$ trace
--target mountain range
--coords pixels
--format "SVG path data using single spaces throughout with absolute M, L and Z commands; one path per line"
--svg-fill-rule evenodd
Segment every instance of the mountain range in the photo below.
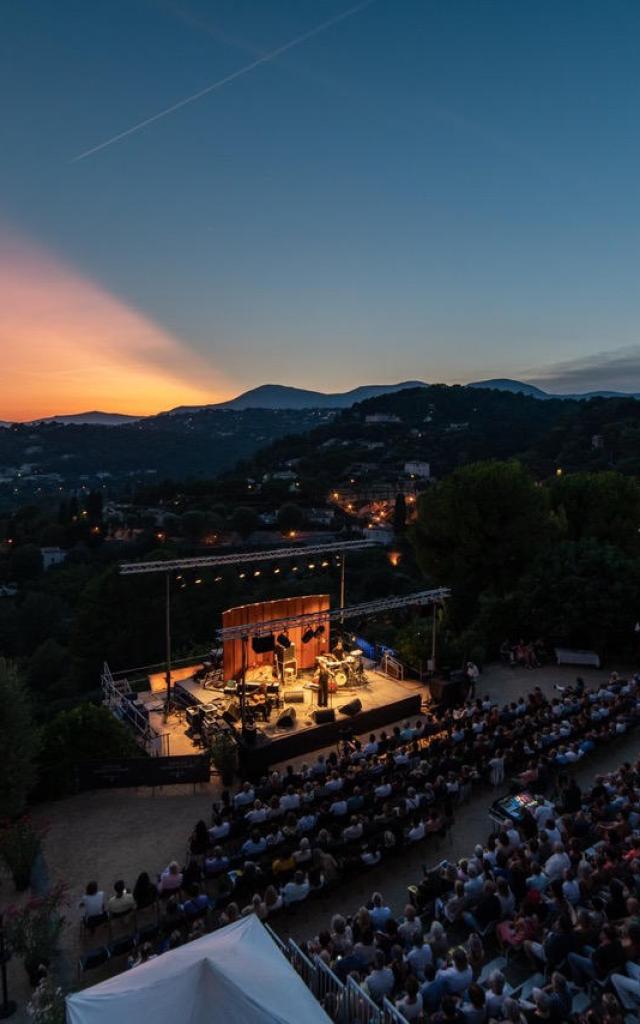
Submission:
M 180 406 L 157 415 L 162 416 L 186 416 L 209 410 L 221 410 L 244 411 L 248 409 L 285 410 L 320 409 L 327 410 L 348 408 L 355 404 L 377 396 L 394 393 L 402 390 L 430 386 L 424 381 L 407 381 L 395 384 L 363 385 L 345 392 L 329 393 L 275 384 L 265 384 L 249 390 L 228 401 L 200 406 Z M 542 400 L 554 398 L 559 399 L 587 400 L 591 398 L 623 397 L 640 399 L 640 393 L 627 393 L 603 390 L 579 394 L 551 394 L 532 384 L 506 378 L 497 378 L 467 383 L 466 387 L 497 390 L 523 394 Z M 30 421 L 34 424 L 53 422 L 64 424 L 103 426 L 117 426 L 133 423 L 145 417 L 97 411 L 82 413 L 57 415 Z M 0 427 L 10 427 L 10 423 L 0 420 Z

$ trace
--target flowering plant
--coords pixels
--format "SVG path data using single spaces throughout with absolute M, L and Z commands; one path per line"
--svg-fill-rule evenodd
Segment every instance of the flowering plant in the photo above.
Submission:
M 31 999 L 27 1005 L 27 1014 L 35 1024 L 65 1024 L 65 999 L 61 987 L 56 987 L 49 976 L 45 976 L 39 983 Z
M 20 892 L 28 887 L 33 865 L 40 849 L 44 833 L 43 829 L 35 825 L 31 818 L 25 816 L 14 821 L 5 821 L 0 826 L 0 856 L 4 861 L 12 875 L 16 887 Z
M 43 896 L 33 897 L 21 906 L 10 906 L 5 913 L 5 925 L 8 942 L 15 953 L 23 956 L 26 966 L 37 968 L 42 962 L 46 966 L 56 951 L 60 934 L 64 924 L 64 918 L 61 913 L 61 909 L 65 902 L 67 888 L 61 883 L 57 883 Z

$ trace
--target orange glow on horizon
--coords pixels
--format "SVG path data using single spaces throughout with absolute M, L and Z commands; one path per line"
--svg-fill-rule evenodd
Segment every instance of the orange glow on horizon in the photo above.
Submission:
M 155 322 L 40 247 L 0 231 L 0 345 L 3 387 L 0 393 L 0 419 L 16 421 L 95 410 L 143 415 L 185 404 L 206 404 L 226 399 L 232 389 L 231 384 L 185 344 Z

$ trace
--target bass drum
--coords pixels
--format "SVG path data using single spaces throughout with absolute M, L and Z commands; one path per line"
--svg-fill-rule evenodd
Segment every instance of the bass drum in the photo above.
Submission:
M 337 688 L 345 687 L 347 683 L 347 675 L 345 671 L 339 668 L 334 674 L 335 683 Z

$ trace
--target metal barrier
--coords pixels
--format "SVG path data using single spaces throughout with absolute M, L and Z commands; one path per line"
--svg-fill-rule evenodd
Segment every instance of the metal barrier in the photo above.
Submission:
M 400 681 L 404 680 L 404 668 L 401 662 L 390 654 L 388 651 L 385 651 L 382 658 L 380 669 L 386 675 Z
M 343 1019 L 346 1024 L 384 1024 L 383 1012 L 352 977 L 348 977 L 345 992 L 345 1015 Z
M 316 997 L 330 1018 L 337 1024 L 346 1024 L 345 1015 L 346 1002 L 345 997 L 345 986 L 326 963 L 317 955 L 314 958 L 316 970 Z
M 312 962 L 293 940 L 289 939 L 288 943 L 289 951 L 289 960 L 296 971 L 300 976 L 312 993 L 316 994 L 316 967 Z
M 348 977 L 346 986 L 317 954 L 312 960 L 303 952 L 295 941 L 290 939 L 285 943 L 267 923 L 265 927 L 281 952 L 287 958 L 306 985 L 335 1024 L 409 1024 L 404 1017 L 386 997 L 379 1007 L 352 977 Z
M 131 700 L 132 690 L 129 681 L 125 676 L 115 679 L 106 661 L 101 674 L 101 685 L 103 693 L 103 703 L 111 712 L 114 716 L 132 729 L 137 742 L 143 747 L 150 756 L 163 756 L 168 755 L 168 735 L 161 735 L 150 724 L 147 718 L 135 705 Z
M 384 997 L 382 1007 L 384 1024 L 408 1024 L 407 1020 L 392 1002 L 386 997 Z

